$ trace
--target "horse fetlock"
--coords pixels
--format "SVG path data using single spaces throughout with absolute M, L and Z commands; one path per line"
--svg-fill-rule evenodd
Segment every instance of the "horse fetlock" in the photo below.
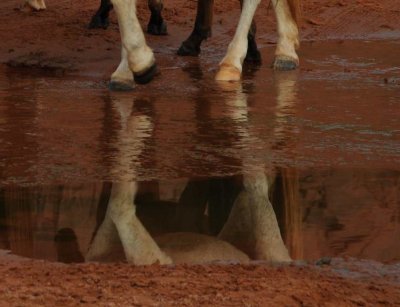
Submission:
M 151 49 L 146 45 L 145 45 L 141 47 L 131 48 L 125 48 L 128 52 L 128 54 L 127 58 L 129 67 L 131 71 L 135 74 L 141 74 L 141 73 L 146 71 L 151 67 L 153 66 L 155 62 L 155 58 L 153 53 Z
M 116 71 L 112 74 L 111 79 L 109 86 L 110 90 L 117 91 L 128 91 L 133 90 L 135 86 L 133 77 L 132 73 L 129 68 L 126 64 L 121 64 Z
M 109 25 L 109 21 L 108 17 L 103 17 L 100 15 L 97 14 L 93 16 L 88 26 L 89 29 L 97 29 L 95 28 L 103 29 L 107 29 Z
M 199 55 L 201 51 L 200 46 L 198 46 L 194 45 L 187 41 L 183 42 L 177 52 L 178 55 L 183 56 L 197 56 Z
M 166 35 L 168 34 L 167 27 L 166 23 L 162 19 L 160 23 L 154 23 L 150 20 L 147 27 L 147 33 L 158 36 Z
M 197 56 L 199 55 L 201 51 L 200 47 L 203 40 L 204 39 L 200 36 L 194 33 L 192 33 L 188 39 L 183 42 L 177 52 L 178 55 L 183 56 Z

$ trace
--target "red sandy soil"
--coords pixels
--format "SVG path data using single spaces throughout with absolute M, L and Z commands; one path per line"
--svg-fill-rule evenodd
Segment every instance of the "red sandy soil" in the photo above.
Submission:
M 2 277 L 1 298 L 0 306 L 75 306 L 79 305 L 100 306 L 275 306 L 398 306 L 400 302 L 400 265 L 389 266 L 373 262 L 350 260 L 334 259 L 330 265 L 318 265 L 295 264 L 287 266 L 273 266 L 260 263 L 247 265 L 222 264 L 187 266 L 157 266 L 137 267 L 123 263 L 107 264 L 89 264 L 69 265 L 29 260 L 22 261 L 4 260 L 0 263 L 0 273 Z
M 172 305 L 255 306 L 276 305 L 295 306 L 299 305 L 312 306 L 318 305 L 341 306 L 370 306 L 383 305 L 400 306 L 400 269 L 398 265 L 390 265 L 354 260 L 336 260 L 325 266 L 307 265 L 271 266 L 263 264 L 242 265 L 166 266 L 135 267 L 124 263 L 67 265 L 38 261 L 18 261 L 2 256 L 0 260 L 0 275 L 2 279 L 0 290 L 0 306 L 57 306 L 72 305 L 111 306 Z M 76 73 L 106 80 L 119 61 L 119 36 L 114 14 L 109 30 L 88 30 L 86 26 L 98 4 L 97 0 L 80 1 L 48 0 L 48 11 L 33 13 L 18 9 L 22 1 L 2 0 L 0 15 L 0 62 L 5 63 L 20 56 L 35 54 L 47 58 L 48 63 L 68 69 L 73 69 Z M 303 3 L 303 20 L 300 26 L 303 40 L 336 39 L 398 39 L 400 35 L 400 1 L 386 0 L 322 0 L 314 1 L 308 0 Z M 173 56 L 180 43 L 190 32 L 196 4 L 194 0 L 167 0 L 165 4 L 164 16 L 168 24 L 170 36 L 164 37 L 148 37 L 150 45 L 159 53 Z M 223 53 L 234 29 L 239 6 L 236 0 L 216 0 L 214 35 L 203 48 L 206 56 L 208 48 L 217 48 L 219 55 Z M 268 1 L 264 1 L 257 14 L 258 38 L 262 46 L 276 41 L 274 13 L 268 9 Z M 148 21 L 147 1 L 141 1 L 139 10 L 143 26 Z

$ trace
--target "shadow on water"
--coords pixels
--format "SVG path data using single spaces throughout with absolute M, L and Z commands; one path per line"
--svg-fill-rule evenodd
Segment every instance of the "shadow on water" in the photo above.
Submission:
M 136 214 L 153 238 L 176 232 L 191 232 L 220 237 L 253 258 L 281 261 L 286 247 L 293 259 L 316 259 L 323 256 L 353 256 L 389 262 L 400 261 L 400 178 L 399 88 L 397 82 L 384 82 L 400 78 L 400 64 L 397 56 L 398 44 L 389 42 L 334 43 L 311 43 L 302 48 L 304 62 L 301 71 L 275 74 L 265 67 L 245 70 L 243 83 L 218 83 L 212 81 L 208 63 L 190 60 L 182 66 L 163 70 L 162 77 L 146 87 L 137 87 L 135 93 L 110 93 L 102 84 L 79 78 L 33 75 L 7 70 L 0 79 L 0 248 L 22 256 L 65 262 L 82 262 L 108 217 L 108 209 L 116 188 L 136 182 L 139 188 L 130 201 L 136 204 Z M 103 260 L 124 260 L 121 242 L 116 240 Z M 387 56 L 381 59 L 379 51 L 384 47 Z M 261 244 L 267 252 L 263 254 L 256 248 Z

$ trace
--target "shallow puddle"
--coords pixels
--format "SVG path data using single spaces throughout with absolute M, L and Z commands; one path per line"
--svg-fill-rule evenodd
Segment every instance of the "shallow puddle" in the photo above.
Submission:
M 158 53 L 161 75 L 151 84 L 137 87 L 134 93 L 115 93 L 108 90 L 105 83 L 74 73 L 61 76 L 46 72 L 0 67 L 0 247 L 22 256 L 70 262 L 81 262 L 96 228 L 104 214 L 113 182 L 138 181 L 140 186 L 136 199 L 139 217 L 154 236 L 167 232 L 188 231 L 215 234 L 220 230 L 228 217 L 230 208 L 243 187 L 243 179 L 261 171 L 267 174 L 270 198 L 283 239 L 292 257 L 296 259 L 316 259 L 323 256 L 352 256 L 392 262 L 400 260 L 400 65 L 399 42 L 350 42 L 306 42 L 301 49 L 302 68 L 295 72 L 272 72 L 267 64 L 272 55 L 272 48 L 263 48 L 264 65 L 258 69 L 249 67 L 245 69 L 243 82 L 218 84 L 213 81 L 216 56 L 189 60 Z

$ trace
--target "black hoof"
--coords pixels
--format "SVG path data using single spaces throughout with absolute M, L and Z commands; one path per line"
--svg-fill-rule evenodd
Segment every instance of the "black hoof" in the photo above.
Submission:
M 109 85 L 109 89 L 112 91 L 130 91 L 134 89 L 134 83 L 132 82 L 127 83 L 123 82 L 114 81 L 110 81 Z
M 104 29 L 108 28 L 109 24 L 109 22 L 108 18 L 101 18 L 100 16 L 96 15 L 94 15 L 91 20 L 88 26 L 89 29 L 95 29 L 97 28 Z
M 198 56 L 200 53 L 200 47 L 197 47 L 190 44 L 185 41 L 186 42 L 183 42 L 179 49 L 178 48 L 177 54 L 181 56 Z
M 152 35 L 161 36 L 166 35 L 168 34 L 167 30 L 167 26 L 165 22 L 164 21 L 160 24 L 157 24 L 149 23 L 147 27 L 147 32 Z
M 137 84 L 146 84 L 150 82 L 158 72 L 156 63 L 155 65 L 154 63 L 150 68 L 143 72 L 137 73 L 134 74 L 134 79 Z
M 286 58 L 276 58 L 272 66 L 274 70 L 282 71 L 286 71 L 295 70 L 298 66 L 298 64 L 296 60 L 290 58 Z
M 244 60 L 245 63 L 247 63 L 255 65 L 260 65 L 262 64 L 262 60 L 261 53 L 257 50 L 251 51 L 249 49 Z

